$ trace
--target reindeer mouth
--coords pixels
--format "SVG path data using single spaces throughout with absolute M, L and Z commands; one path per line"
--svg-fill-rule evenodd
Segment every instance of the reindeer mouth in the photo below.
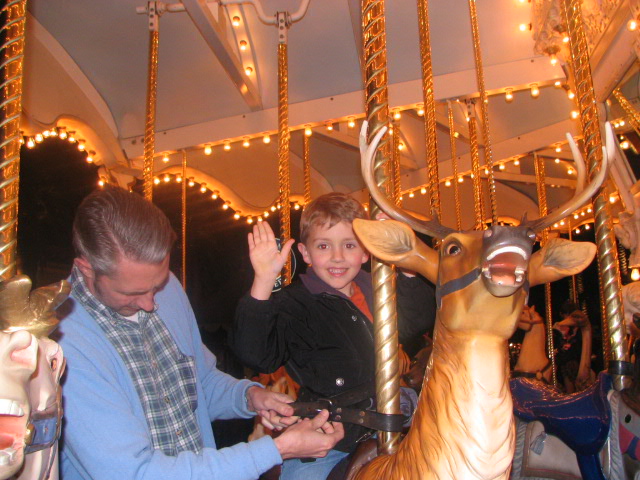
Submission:
M 529 256 L 525 250 L 517 246 L 512 246 L 499 247 L 488 254 L 485 261 L 482 266 L 482 274 L 484 282 L 488 289 L 493 295 L 501 297 L 511 295 L 524 284 L 526 278 Z

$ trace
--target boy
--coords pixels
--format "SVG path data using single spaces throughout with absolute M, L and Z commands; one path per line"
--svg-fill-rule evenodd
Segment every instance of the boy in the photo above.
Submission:
M 272 295 L 273 285 L 287 258 L 294 241 L 290 239 L 279 252 L 273 232 L 267 222 L 259 222 L 248 236 L 250 257 L 255 274 L 250 293 L 241 299 L 237 309 L 232 339 L 232 347 L 242 362 L 260 372 L 269 373 L 284 365 L 289 373 L 301 386 L 299 400 L 308 401 L 331 397 L 373 383 L 375 374 L 372 317 L 372 287 L 370 275 L 360 269 L 369 257 L 354 233 L 352 223 L 355 218 L 366 218 L 362 205 L 348 195 L 335 192 L 318 197 L 306 207 L 301 217 L 301 239 L 298 248 L 309 268 L 300 280 Z M 433 291 L 422 279 L 399 273 L 397 282 L 400 343 L 432 329 L 435 316 L 435 303 Z M 335 464 L 355 449 L 358 440 L 371 430 L 354 424 L 345 424 L 345 436 L 326 457 L 313 462 L 285 461 L 281 479 L 324 480 Z M 363 408 L 371 407 L 371 398 L 366 398 L 350 407 Z

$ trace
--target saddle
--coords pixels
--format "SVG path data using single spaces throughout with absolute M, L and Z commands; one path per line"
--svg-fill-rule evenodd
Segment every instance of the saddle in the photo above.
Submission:
M 515 378 L 510 381 L 515 415 L 522 420 L 528 422 L 536 420 L 543 424 L 546 432 L 559 438 L 575 452 L 583 478 L 605 480 L 598 454 L 608 438 L 611 420 L 611 410 L 606 396 L 612 387 L 611 376 L 605 372 L 601 372 L 596 383 L 583 391 L 568 395 L 563 394 L 550 387 L 521 378 Z

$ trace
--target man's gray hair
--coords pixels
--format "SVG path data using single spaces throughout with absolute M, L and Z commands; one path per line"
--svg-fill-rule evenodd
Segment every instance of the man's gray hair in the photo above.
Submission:
M 107 186 L 88 195 L 78 207 L 73 226 L 73 244 L 77 255 L 85 258 L 91 265 L 97 275 L 107 275 L 112 273 L 119 258 L 123 257 L 137 262 L 155 264 L 160 263 L 170 252 L 176 237 L 167 217 L 160 209 L 137 194 L 117 187 Z

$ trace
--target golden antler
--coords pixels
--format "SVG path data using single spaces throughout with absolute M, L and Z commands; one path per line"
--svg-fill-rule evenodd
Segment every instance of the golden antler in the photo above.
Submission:
M 55 309 L 66 300 L 70 292 L 70 284 L 64 280 L 48 286 L 42 287 L 31 291 L 32 283 L 29 277 L 25 275 L 18 275 L 0 284 L 0 330 L 8 333 L 19 330 L 26 330 L 38 337 L 47 336 L 53 331 L 59 322 L 55 314 Z

